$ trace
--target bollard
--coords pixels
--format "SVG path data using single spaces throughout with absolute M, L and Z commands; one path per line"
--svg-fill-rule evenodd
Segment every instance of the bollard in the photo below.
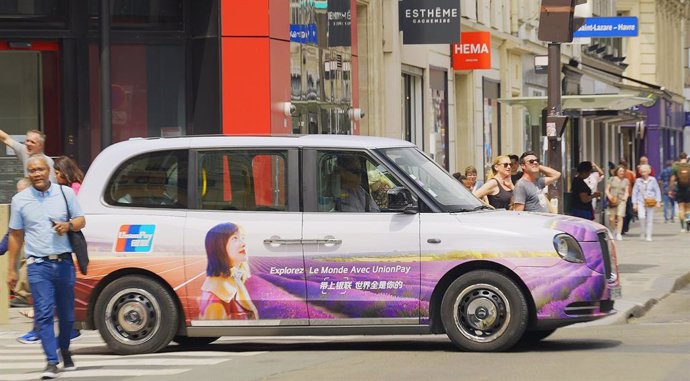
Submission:
M 0 256 L 0 324 L 7 324 L 9 321 L 9 289 L 6 281 L 7 277 L 9 260 L 8 257 L 8 252 L 4 255 Z M 0 239 L 8 229 L 9 217 L 9 212 L 10 208 L 9 204 L 0 204 L 0 235 Z

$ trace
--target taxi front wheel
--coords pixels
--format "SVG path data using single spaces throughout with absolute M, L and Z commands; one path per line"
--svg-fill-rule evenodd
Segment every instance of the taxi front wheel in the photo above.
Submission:
M 178 310 L 171 294 L 161 284 L 150 278 L 137 275 L 130 275 L 118 279 L 107 285 L 99 296 L 95 306 L 94 314 L 96 327 L 109 348 L 116 353 L 125 355 L 157 352 L 169 344 L 175 335 L 178 321 Z
M 450 285 L 444 295 L 441 306 L 441 317 L 446 333 L 454 344 L 463 350 L 484 352 L 508 350 L 518 342 L 525 332 L 528 321 L 528 308 L 526 300 L 519 288 L 511 279 L 497 272 L 488 270 L 471 271 L 459 277 Z

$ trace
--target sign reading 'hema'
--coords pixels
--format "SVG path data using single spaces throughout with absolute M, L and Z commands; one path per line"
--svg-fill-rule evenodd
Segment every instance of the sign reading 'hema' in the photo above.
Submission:
M 460 40 L 460 1 L 456 0 L 400 0 L 399 5 L 399 20 L 400 30 L 403 31 L 403 44 L 446 44 L 455 43 Z
M 454 70 L 464 70 L 487 69 L 491 69 L 491 32 L 461 32 L 461 42 L 452 45 L 453 59 L 453 66 Z
M 639 29 L 638 26 L 638 17 L 593 17 L 591 18 L 586 18 L 583 26 L 573 33 L 573 37 L 633 37 L 638 36 Z

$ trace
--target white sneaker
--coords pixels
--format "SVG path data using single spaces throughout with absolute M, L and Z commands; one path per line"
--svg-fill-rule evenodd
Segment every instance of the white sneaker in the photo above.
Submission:
M 651 240 L 653 239 L 649 237 L 648 236 L 645 240 L 649 242 L 653 241 Z
M 622 236 L 619 232 L 617 235 L 616 233 L 616 240 L 621 241 L 623 240 Z

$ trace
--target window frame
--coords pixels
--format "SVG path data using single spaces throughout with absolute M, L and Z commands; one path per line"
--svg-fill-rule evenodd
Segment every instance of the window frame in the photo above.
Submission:
M 301 203 L 299 183 L 299 152 L 298 148 L 262 146 L 246 146 L 242 147 L 203 147 L 190 149 L 189 167 L 188 174 L 188 209 L 200 212 L 249 213 L 274 213 L 299 212 L 301 209 Z M 284 152 L 286 161 L 286 189 L 287 193 L 286 198 L 287 210 L 225 210 L 205 209 L 201 208 L 198 195 L 197 181 L 199 174 L 199 161 L 202 153 L 215 152 L 260 152 L 265 154 L 279 152 Z

